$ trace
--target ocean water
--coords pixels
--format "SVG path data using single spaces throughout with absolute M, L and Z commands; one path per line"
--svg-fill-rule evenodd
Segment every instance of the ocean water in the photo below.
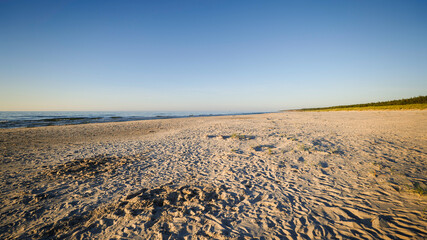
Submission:
M 116 122 L 140 120 L 156 119 L 179 118 L 192 117 L 211 116 L 234 115 L 257 114 L 261 112 L 246 113 L 244 112 L 157 112 L 153 111 L 137 112 L 127 111 L 107 112 L 89 111 L 85 112 L 81 111 L 44 111 L 40 112 L 32 111 L 15 111 L 17 112 L 10 111 L 4 112 L 0 111 L 0 128 L 11 128 L 34 127 L 64 125 L 84 124 L 89 123 Z

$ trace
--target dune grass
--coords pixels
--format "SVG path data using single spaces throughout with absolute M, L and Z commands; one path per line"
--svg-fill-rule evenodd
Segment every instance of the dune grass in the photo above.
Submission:
M 411 187 L 412 191 L 417 194 L 421 196 L 426 196 L 427 194 L 427 187 L 423 186 L 418 182 L 414 182 L 413 185 L 413 187 Z
M 389 101 L 362 104 L 346 105 L 328 107 L 320 108 L 308 108 L 297 110 L 298 111 L 354 111 L 377 110 L 420 110 L 427 109 L 427 96 L 420 96 L 418 97 Z
M 345 107 L 347 108 L 339 107 L 333 107 L 314 109 L 302 109 L 299 111 L 356 111 L 377 110 L 420 110 L 427 109 L 427 104 L 410 104 L 406 105 L 400 105 L 380 106 L 359 107 Z

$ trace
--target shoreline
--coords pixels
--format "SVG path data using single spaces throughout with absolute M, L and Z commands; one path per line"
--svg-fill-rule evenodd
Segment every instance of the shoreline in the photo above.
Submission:
M 24 111 L 20 112 L 12 111 L 0 111 L 0 129 L 29 128 L 39 127 L 58 126 L 79 125 L 83 124 L 98 123 L 121 122 L 137 121 L 146 120 L 177 119 L 193 117 L 227 116 L 264 114 L 269 112 L 154 112 L 137 112 L 125 111 L 121 112 L 83 111 L 54 111 L 50 112 Z
M 74 125 L 30 128 L 0 129 L 0 214 L 0 239 L 31 238 L 40 239 L 54 236 L 68 238 L 179 238 L 191 236 L 206 239 L 261 238 L 403 238 L 422 239 L 427 236 L 427 223 L 426 219 L 427 199 L 422 190 L 427 185 L 427 110 L 414 111 L 323 112 L 288 112 L 247 115 L 221 116 Z M 77 224 L 73 219 L 80 219 Z

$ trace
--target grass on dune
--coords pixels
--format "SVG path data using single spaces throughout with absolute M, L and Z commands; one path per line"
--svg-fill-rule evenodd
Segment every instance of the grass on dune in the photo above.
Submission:
M 318 109 L 303 109 L 300 111 L 355 111 L 376 110 L 420 110 L 427 109 L 427 104 L 410 104 L 406 105 L 399 105 L 379 106 L 359 107 L 345 107 L 347 108 L 339 107 L 320 108 Z
M 353 111 L 376 110 L 420 110 L 427 109 L 427 96 L 420 96 L 418 97 L 382 102 L 370 103 L 362 104 L 348 105 L 336 106 L 320 108 L 311 108 L 301 109 L 297 111 Z

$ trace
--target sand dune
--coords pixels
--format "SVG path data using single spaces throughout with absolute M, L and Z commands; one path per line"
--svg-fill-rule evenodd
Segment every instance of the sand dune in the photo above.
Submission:
M 427 239 L 427 198 L 425 194 L 427 181 L 427 111 L 375 111 L 371 112 L 293 112 L 257 115 L 177 119 L 46 127 L 27 129 L 0 129 L 0 239 L 6 239 L 178 239 L 400 239 Z

